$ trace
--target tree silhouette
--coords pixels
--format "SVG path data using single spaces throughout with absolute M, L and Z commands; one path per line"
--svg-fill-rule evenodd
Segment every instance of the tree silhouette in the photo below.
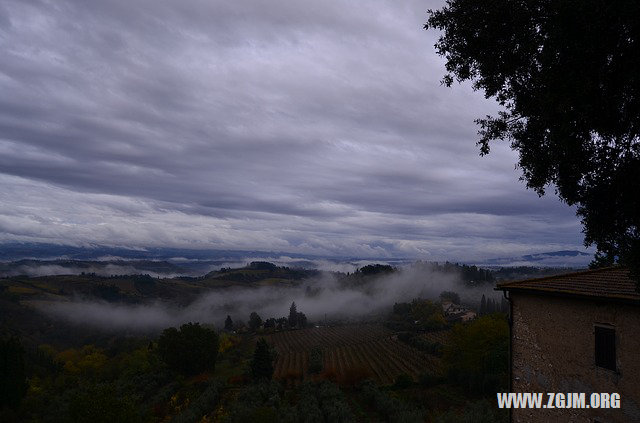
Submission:
M 298 319 L 298 315 L 296 306 L 295 302 L 292 302 L 290 309 L 289 317 L 288 321 L 289 325 L 291 328 L 295 328 L 297 325 Z
M 276 319 L 274 318 L 268 318 L 264 323 L 264 328 L 275 328 L 276 326 Z
M 435 46 L 438 54 L 446 58 L 446 73 L 443 82 L 449 86 L 455 81 L 471 80 L 474 88 L 482 90 L 487 98 L 494 97 L 503 108 L 497 115 L 479 119 L 480 153 L 489 154 L 491 140 L 508 140 L 519 155 L 519 167 L 528 186 L 542 196 L 549 185 L 554 185 L 558 196 L 569 205 L 575 205 L 583 225 L 586 245 L 595 244 L 598 249 L 592 266 L 610 265 L 616 262 L 629 265 L 634 276 L 640 280 L 640 121 L 640 2 L 631 0 L 612 2 L 589 0 L 570 2 L 508 1 L 449 0 L 440 10 L 430 11 L 425 28 L 440 29 L 442 33 Z
M 299 328 L 305 328 L 307 325 L 307 318 L 305 314 L 301 312 L 298 312 L 297 315 L 297 324 Z
M 262 380 L 266 379 L 269 380 L 272 378 L 274 370 L 273 365 L 273 355 L 270 346 L 264 338 L 260 338 L 257 343 L 250 366 L 251 370 L 251 374 L 254 380 Z
M 175 328 L 169 328 L 164 330 L 158 341 L 158 352 L 161 359 L 170 368 L 179 372 L 189 375 L 197 374 L 205 371 L 214 369 L 218 351 L 219 341 L 218 336 L 214 330 L 201 327 L 198 323 L 188 323 L 181 326 L 179 331 Z
M 227 315 L 225 322 L 224 329 L 225 327 L 225 331 L 229 331 L 227 332 L 233 331 L 233 322 L 230 316 L 231 315 Z
M 260 328 L 262 324 L 262 320 L 260 316 L 255 312 L 250 313 L 249 323 L 249 327 L 251 331 L 255 331 Z

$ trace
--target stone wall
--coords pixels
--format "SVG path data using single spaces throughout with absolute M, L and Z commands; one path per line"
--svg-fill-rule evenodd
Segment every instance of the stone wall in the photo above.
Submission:
M 594 422 L 640 422 L 640 307 L 609 301 L 595 301 L 545 295 L 536 295 L 511 292 L 513 312 L 512 341 L 512 392 L 586 392 L 587 401 L 591 392 L 618 392 L 621 397 L 621 409 L 512 409 L 513 422 Z M 595 341 L 594 328 L 595 324 L 609 324 L 615 326 L 617 372 L 595 366 Z

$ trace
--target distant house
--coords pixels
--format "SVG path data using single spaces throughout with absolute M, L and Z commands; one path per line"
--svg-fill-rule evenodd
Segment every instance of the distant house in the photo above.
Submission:
M 585 422 L 640 422 L 640 296 L 626 269 L 615 267 L 499 284 L 496 289 L 502 290 L 510 302 L 511 344 L 511 392 L 586 393 L 586 405 L 592 393 L 620 393 L 620 409 L 568 409 L 512 409 L 512 422 L 566 421 Z
M 442 303 L 443 314 L 448 322 L 465 322 L 473 319 L 477 316 L 475 312 L 461 305 L 446 301 Z

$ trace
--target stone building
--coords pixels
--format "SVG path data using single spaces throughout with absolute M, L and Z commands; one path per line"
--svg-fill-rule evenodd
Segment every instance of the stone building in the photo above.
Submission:
M 477 317 L 477 313 L 461 305 L 453 303 L 454 302 L 444 301 L 442 304 L 443 313 L 447 322 L 453 323 L 454 322 L 466 322 L 474 319 Z
M 588 405 L 591 393 L 620 393 L 620 409 L 586 408 L 542 409 L 520 408 L 511 410 L 512 422 L 640 422 L 640 295 L 626 268 L 613 267 L 549 277 L 502 283 L 497 286 L 510 301 L 511 340 L 510 344 L 511 392 L 578 393 L 585 393 Z

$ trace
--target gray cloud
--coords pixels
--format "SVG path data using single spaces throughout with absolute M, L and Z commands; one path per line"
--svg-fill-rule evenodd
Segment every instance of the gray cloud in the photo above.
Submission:
M 581 248 L 582 236 L 574 211 L 552 196 L 540 199 L 519 182 L 515 154 L 505 145 L 497 145 L 489 157 L 478 158 L 474 119 L 496 110 L 496 106 L 466 85 L 448 89 L 439 85 L 444 63 L 432 52 L 435 35 L 421 29 L 428 8 L 438 3 L 376 1 L 366 2 L 329 1 L 316 4 L 301 2 L 149 1 L 5 1 L 0 9 L 0 91 L 0 239 L 66 242 L 99 242 L 113 245 L 202 247 L 274 250 L 319 254 L 373 257 L 409 256 L 431 259 L 459 259 L 497 254 Z

